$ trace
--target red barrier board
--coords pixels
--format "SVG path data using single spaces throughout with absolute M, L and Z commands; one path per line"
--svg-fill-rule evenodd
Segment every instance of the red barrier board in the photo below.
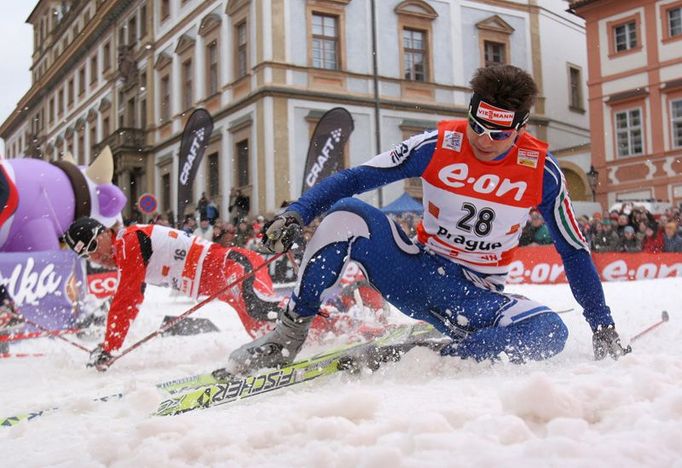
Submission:
M 682 276 L 682 253 L 601 253 L 592 255 L 596 267 L 602 281 L 622 281 L 663 278 L 668 277 Z M 559 255 L 553 246 L 537 246 L 518 249 L 511 267 L 507 283 L 514 284 L 554 284 L 567 282 L 562 261 Z
M 89 292 L 99 298 L 103 298 L 111 296 L 115 293 L 117 285 L 118 276 L 116 271 L 109 272 L 90 274 L 87 275 L 88 286 Z
M 601 253 L 592 255 L 598 272 L 602 281 L 627 281 L 682 276 L 682 253 L 661 253 L 657 254 L 643 253 Z M 517 249 L 514 260 L 511 265 L 507 283 L 512 284 L 555 284 L 567 282 L 562 261 L 559 255 L 553 246 L 530 246 Z M 111 296 L 116 291 L 117 277 L 116 272 L 108 272 L 88 275 L 89 292 L 100 298 Z

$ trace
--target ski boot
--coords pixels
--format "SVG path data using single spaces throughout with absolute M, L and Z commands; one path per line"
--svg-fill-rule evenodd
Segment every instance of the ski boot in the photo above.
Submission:
M 299 352 L 308 334 L 309 329 L 314 316 L 305 317 L 298 315 L 287 308 L 281 311 L 274 329 L 264 336 L 242 346 L 231 353 L 226 367 L 212 372 L 215 379 L 224 380 L 232 376 L 242 374 L 254 369 L 279 367 L 291 363 Z

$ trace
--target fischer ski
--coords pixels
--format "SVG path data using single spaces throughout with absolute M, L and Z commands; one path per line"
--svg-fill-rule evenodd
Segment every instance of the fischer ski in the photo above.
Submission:
M 360 368 L 360 361 L 370 368 L 379 366 L 380 362 L 399 359 L 400 355 L 413 347 L 426 344 L 428 339 L 442 336 L 426 323 L 419 322 L 415 325 L 403 325 L 396 327 L 380 338 L 357 344 L 352 344 L 302 360 L 285 367 L 227 381 L 219 381 L 210 373 L 176 379 L 157 384 L 157 388 L 178 395 L 164 401 L 153 415 L 170 415 L 250 397 L 273 390 L 290 386 L 325 375 L 330 375 L 340 371 L 354 371 Z M 215 390 L 221 386 L 235 385 L 235 382 L 243 382 L 243 387 L 237 397 L 230 400 L 217 400 L 206 405 L 203 400 L 194 400 L 195 405 L 190 405 L 191 400 L 190 395 L 206 392 L 216 394 Z M 22 413 L 0 419 L 0 427 L 9 427 L 60 411 L 59 406 L 46 409 Z M 125 395 L 121 392 L 105 396 L 91 399 L 96 402 L 105 402 L 123 399 Z M 180 406 L 173 406 L 170 402 L 175 399 L 182 401 Z
M 169 393 L 173 394 L 221 382 L 213 374 L 214 371 L 201 374 L 174 379 L 161 383 L 157 384 L 156 387 Z M 318 359 L 329 358 L 337 353 L 346 352 L 358 347 L 362 347 L 373 340 L 356 343 L 352 343 L 342 346 L 330 351 L 326 351 L 301 361 L 307 362 L 314 359 Z M 412 331 L 413 325 L 400 325 L 389 330 L 377 339 L 387 339 L 390 337 L 402 336 L 406 331 Z M 290 365 L 292 367 L 295 363 Z
M 421 322 L 417 324 L 398 327 L 382 337 L 372 340 L 301 360 L 280 368 L 263 371 L 255 374 L 218 381 L 211 373 L 180 380 L 162 387 L 174 395 L 160 403 L 155 415 L 172 415 L 209 407 L 230 403 L 306 382 L 320 377 L 327 376 L 343 371 L 358 372 L 363 366 L 375 371 L 384 362 L 399 360 L 402 354 L 417 346 L 430 346 L 437 349 L 442 342 L 443 336 L 430 325 Z M 197 382 L 210 382 L 203 385 Z

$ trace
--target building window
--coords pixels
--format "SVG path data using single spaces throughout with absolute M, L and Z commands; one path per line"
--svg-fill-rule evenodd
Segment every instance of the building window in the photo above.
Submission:
M 162 122 L 167 121 L 170 117 L 171 94 L 170 77 L 169 75 L 164 75 L 166 76 L 161 77 L 160 84 L 160 117 Z
M 161 176 L 161 201 L 164 213 L 170 210 L 171 202 L 171 173 L 166 173 Z
M 74 85 L 75 87 L 74 79 L 72 78 L 68 80 L 67 87 L 67 107 L 71 107 L 74 101 L 74 96 L 75 92 Z
M 118 41 L 119 47 L 126 44 L 126 26 L 122 26 L 119 28 L 118 35 Z
M 103 116 L 102 125 L 102 133 L 104 137 L 105 138 L 111 134 L 110 122 L 110 118 L 108 116 L 104 117 Z
M 681 35 L 682 33 L 682 6 L 677 8 L 672 8 L 667 11 L 667 15 L 669 35 L 670 37 Z
M 213 153 L 207 156 L 208 185 L 207 190 L 208 190 L 208 194 L 212 199 L 220 194 L 220 178 L 219 157 L 218 153 Z
M 246 21 L 243 21 L 236 26 L 236 56 L 235 61 L 236 67 L 236 79 L 240 78 L 246 75 L 248 66 L 247 55 L 247 49 L 248 41 Z
M 217 41 L 215 39 L 206 46 L 207 79 L 207 96 L 212 96 L 218 92 L 218 74 L 219 70 L 218 63 L 218 56 Z
M 98 74 L 98 59 L 97 55 L 95 55 L 91 57 L 90 64 L 90 83 L 91 85 L 97 82 Z
M 642 154 L 643 150 L 642 124 L 641 109 L 637 108 L 618 112 L 615 115 L 617 147 L 617 156 L 624 157 L 638 155 Z
M 671 117 L 672 129 L 673 145 L 676 149 L 682 147 L 682 99 L 680 100 L 676 100 L 671 102 Z
M 235 169 L 236 177 L 236 182 L 238 187 L 243 187 L 248 185 L 250 180 L 249 173 L 249 145 L 248 138 L 244 140 L 240 141 L 236 144 L 236 165 Z
M 582 84 L 582 74 L 581 69 L 573 66 L 569 66 L 569 91 L 570 93 L 569 97 L 570 101 L 569 105 L 570 109 L 574 110 L 583 111 L 584 109 L 583 105 Z
M 136 16 L 132 16 L 129 21 L 128 26 L 128 45 L 132 45 L 136 44 L 137 40 L 137 20 Z
M 97 142 L 97 129 L 94 123 L 90 124 L 89 132 L 90 154 L 90 161 L 86 161 L 86 163 L 88 163 L 93 160 L 96 154 L 96 149 L 95 149 Z
M 637 47 L 637 39 L 636 22 L 632 21 L 627 23 L 616 26 L 613 29 L 615 48 L 616 52 L 621 52 Z
M 164 21 L 169 17 L 170 13 L 170 0 L 160 0 L 160 17 L 162 22 Z
M 408 29 L 403 29 L 404 66 L 405 66 L 404 79 L 415 81 L 425 81 L 426 77 L 426 59 L 427 55 L 426 44 L 426 33 L 423 31 Z
M 140 125 L 139 125 L 141 129 L 146 129 L 147 125 L 146 123 L 147 117 L 147 102 L 146 98 L 142 98 L 140 101 Z
M 189 109 L 193 103 L 193 70 L 192 61 L 193 60 L 189 59 L 182 63 L 182 100 L 183 110 Z
M 55 99 L 54 97 L 49 100 L 49 111 L 48 109 L 49 116 L 48 114 L 49 119 L 49 123 L 52 124 L 54 120 L 55 105 L 54 104 Z
M 484 56 L 485 66 L 488 66 L 496 64 L 506 64 L 506 45 L 502 43 L 491 41 L 484 41 Z
M 144 38 L 146 36 L 147 32 L 147 9 L 146 5 L 142 5 L 140 9 L 140 38 Z
M 337 30 L 338 18 L 335 16 L 323 15 L 315 12 L 312 16 L 312 67 L 333 70 L 339 69 L 338 58 L 338 34 Z
M 78 132 L 77 143 L 78 146 L 77 151 L 78 156 L 77 157 L 79 164 L 84 165 L 87 163 L 86 157 L 85 146 L 85 140 L 84 131 Z
M 108 42 L 104 45 L 103 50 L 103 72 L 105 72 L 109 70 L 111 66 L 111 44 Z
M 79 92 L 79 96 L 81 96 L 84 94 L 85 90 L 86 76 L 86 72 L 85 65 L 84 65 L 79 69 L 78 88 Z
M 127 102 L 126 113 L 126 118 L 127 126 L 132 128 L 136 127 L 136 117 L 135 113 L 136 111 L 135 98 L 131 97 Z
M 63 114 L 64 110 L 64 90 L 63 88 L 59 90 L 58 95 L 57 107 L 58 115 L 60 119 Z

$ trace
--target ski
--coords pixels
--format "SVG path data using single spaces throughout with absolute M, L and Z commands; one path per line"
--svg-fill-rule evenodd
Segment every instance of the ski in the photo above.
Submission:
M 357 344 L 348 345 L 330 352 L 326 352 L 281 368 L 226 382 L 218 382 L 210 373 L 176 379 L 158 384 L 157 387 L 176 394 L 187 391 L 174 398 L 183 401 L 180 410 L 172 411 L 177 407 L 170 404 L 168 399 L 161 403 L 159 409 L 152 415 L 166 415 L 189 411 L 206 406 L 200 406 L 195 403 L 194 407 L 189 407 L 190 400 L 189 396 L 197 392 L 210 392 L 215 393 L 214 389 L 222 385 L 234 385 L 234 382 L 243 382 L 243 387 L 238 395 L 232 401 L 246 398 L 279 388 L 283 388 L 344 370 L 355 370 L 359 358 L 364 354 L 373 355 L 375 360 L 397 360 L 400 353 L 420 344 L 432 336 L 442 336 L 429 325 L 421 322 L 415 325 L 405 325 L 396 327 L 380 338 Z M 32 420 L 59 411 L 59 406 L 46 409 L 22 413 L 0 419 L 0 427 L 12 427 L 23 422 Z M 123 399 L 125 395 L 121 392 L 92 399 L 96 402 L 105 402 Z M 231 401 L 223 399 L 207 405 L 225 404 Z M 373 353 L 367 352 L 374 349 Z
M 209 385 L 219 383 L 218 379 L 214 377 L 212 372 L 189 376 L 171 380 L 157 384 L 156 387 L 169 393 L 174 394 Z M 300 363 L 308 362 L 312 360 L 322 360 L 332 357 L 336 354 L 350 351 L 354 348 L 363 346 L 370 342 L 367 341 L 359 343 L 351 343 L 332 350 L 317 354 L 310 358 L 300 361 Z M 389 330 L 377 339 L 387 339 L 390 337 L 397 337 L 402 336 L 406 332 L 412 332 L 413 325 L 400 325 Z M 295 366 L 298 363 L 294 363 L 289 366 Z
M 19 358 L 45 357 L 48 354 L 44 353 L 12 353 L 9 352 L 5 353 L 0 353 L 0 359 Z
M 0 427 L 11 427 L 16 425 L 25 421 L 30 421 L 39 417 L 58 411 L 60 407 L 55 407 L 32 412 L 28 412 L 0 419 Z M 108 395 L 103 397 L 99 397 L 91 400 L 97 402 L 104 402 L 121 399 L 123 396 L 122 392 L 116 394 Z
M 327 376 L 343 371 L 356 372 L 364 366 L 374 370 L 383 362 L 399 360 L 401 355 L 414 347 L 422 345 L 433 345 L 437 349 L 438 343 L 430 340 L 443 337 L 434 328 L 424 322 L 415 325 L 399 327 L 379 338 L 301 360 L 286 366 L 228 380 L 219 381 L 212 377 L 213 381 L 207 384 L 188 388 L 185 380 L 185 391 L 169 386 L 165 387 L 174 390 L 174 394 L 169 398 L 161 402 L 155 414 L 161 416 L 174 415 L 190 411 L 226 404 L 297 385 L 320 377 Z M 196 382 L 208 379 L 207 375 L 199 377 Z

